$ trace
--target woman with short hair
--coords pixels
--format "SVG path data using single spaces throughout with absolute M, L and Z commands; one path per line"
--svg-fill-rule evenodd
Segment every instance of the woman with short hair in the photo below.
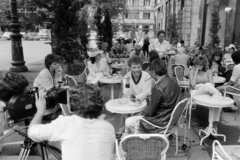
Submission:
M 41 70 L 41 71 L 36 78 L 33 85 L 34 87 L 38 87 L 39 90 L 44 90 L 46 91 L 51 88 L 55 85 L 63 84 L 64 79 L 62 65 L 61 67 L 61 62 L 62 62 L 59 56 L 55 54 L 48 54 L 45 58 L 45 68 Z

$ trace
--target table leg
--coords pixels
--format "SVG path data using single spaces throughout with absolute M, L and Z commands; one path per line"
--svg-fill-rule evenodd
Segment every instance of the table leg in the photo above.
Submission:
M 214 133 L 213 124 L 213 116 L 214 112 L 213 108 L 209 108 L 209 126 L 204 130 L 200 129 L 199 131 L 199 135 L 201 135 L 202 132 L 206 134 L 205 135 L 202 139 L 201 138 L 200 145 L 202 145 L 203 140 L 210 136 L 211 135 L 218 137 L 223 137 L 225 142 L 226 140 L 226 136 L 222 134 L 220 134 Z
M 114 84 L 111 84 L 111 95 L 110 100 L 113 100 L 114 98 Z

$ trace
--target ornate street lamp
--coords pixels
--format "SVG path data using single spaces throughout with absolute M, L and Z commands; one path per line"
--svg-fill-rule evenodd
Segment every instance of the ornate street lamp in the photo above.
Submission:
M 11 36 L 12 58 L 12 63 L 11 61 L 12 66 L 10 67 L 10 71 L 17 72 L 24 72 L 28 71 L 28 69 L 25 65 L 24 57 L 23 53 L 22 42 L 21 40 L 22 36 L 20 33 L 20 25 L 18 20 L 17 9 L 17 4 L 16 0 L 10 0 L 11 8 L 11 28 L 12 34 L 9 36 Z

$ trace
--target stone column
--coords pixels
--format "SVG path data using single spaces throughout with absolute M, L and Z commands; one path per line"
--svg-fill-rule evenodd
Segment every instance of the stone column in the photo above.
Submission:
M 10 71 L 17 72 L 24 72 L 28 71 L 28 69 L 25 65 L 24 57 L 23 53 L 22 42 L 21 40 L 22 36 L 20 33 L 20 25 L 18 20 L 17 9 L 17 4 L 16 0 L 10 0 L 11 8 L 11 29 L 12 33 L 11 35 L 12 59 L 12 63 L 11 61 L 12 66 L 10 67 Z

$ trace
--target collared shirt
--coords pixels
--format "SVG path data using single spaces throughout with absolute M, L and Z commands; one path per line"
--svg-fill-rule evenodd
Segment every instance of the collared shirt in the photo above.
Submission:
M 37 142 L 44 141 L 55 141 L 61 143 L 62 153 L 62 159 L 65 160 L 111 160 L 113 151 L 115 139 L 115 132 L 113 126 L 108 122 L 102 119 L 103 118 L 91 119 L 83 118 L 76 115 L 70 116 L 61 116 L 55 120 L 48 124 L 40 124 L 34 125 L 28 129 L 28 134 L 30 138 Z
M 163 53 L 167 51 L 168 50 L 170 50 L 170 46 L 169 42 L 168 42 L 164 40 L 161 44 L 158 39 L 155 39 L 152 45 L 152 48 L 158 52 L 160 57 L 164 54 Z

